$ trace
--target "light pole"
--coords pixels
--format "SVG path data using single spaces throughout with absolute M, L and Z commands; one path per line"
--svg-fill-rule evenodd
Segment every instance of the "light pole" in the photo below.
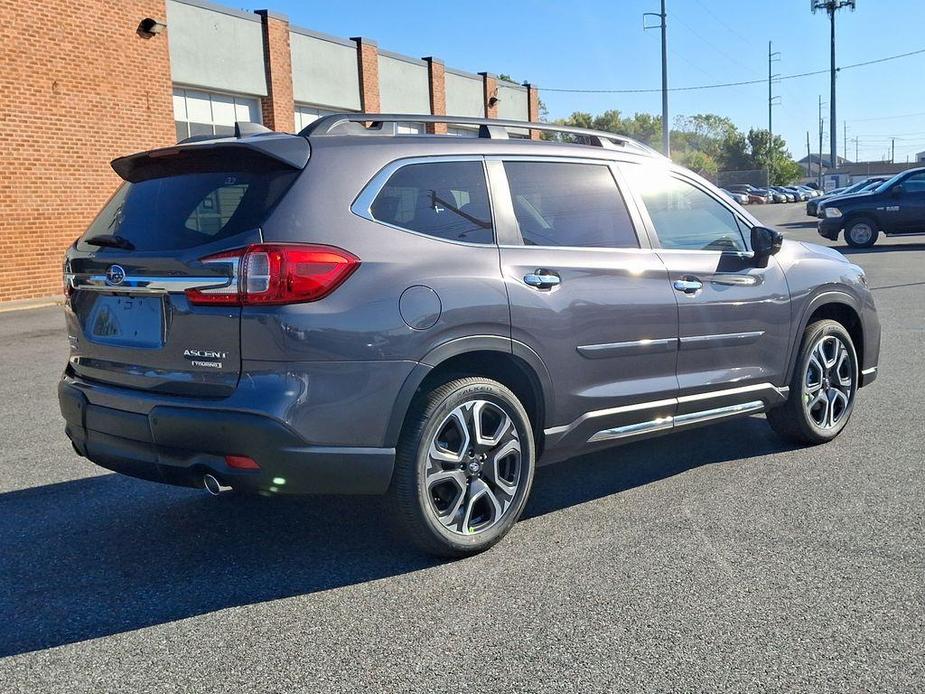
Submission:
M 812 13 L 821 10 L 827 11 L 830 21 L 830 50 L 831 56 L 830 79 L 830 154 L 832 167 L 837 169 L 837 155 L 836 100 L 836 62 L 835 39 L 835 15 L 838 10 L 849 7 L 852 11 L 856 9 L 856 0 L 810 0 Z

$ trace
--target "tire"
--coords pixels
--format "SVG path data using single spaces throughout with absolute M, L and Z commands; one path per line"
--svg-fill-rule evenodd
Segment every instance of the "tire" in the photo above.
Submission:
M 827 442 L 835 438 L 846 426 L 853 410 L 859 377 L 857 354 L 851 338 L 844 326 L 834 320 L 822 320 L 813 323 L 806 328 L 792 379 L 788 399 L 784 404 L 767 412 L 768 422 L 774 431 L 789 442 L 814 445 Z
M 411 542 L 427 553 L 443 557 L 464 557 L 484 551 L 498 542 L 511 528 L 522 513 L 531 489 L 535 466 L 535 446 L 530 420 L 522 404 L 510 390 L 498 382 L 482 377 L 467 377 L 452 380 L 418 396 L 411 407 L 400 437 L 389 495 L 402 531 Z
M 846 224 L 844 234 L 845 240 L 848 245 L 853 248 L 868 248 L 873 246 L 877 240 L 879 233 L 876 222 L 872 219 L 867 217 L 860 217 L 851 220 Z

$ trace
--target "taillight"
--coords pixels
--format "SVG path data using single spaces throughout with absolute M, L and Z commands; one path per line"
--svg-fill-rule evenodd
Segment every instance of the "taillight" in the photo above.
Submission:
M 247 247 L 202 258 L 202 262 L 208 264 L 227 264 L 231 266 L 231 283 L 225 287 L 188 289 L 185 293 L 192 304 L 250 305 L 273 305 L 316 301 L 328 295 L 348 278 L 360 264 L 360 260 L 348 252 L 332 246 L 275 244 L 255 244 Z

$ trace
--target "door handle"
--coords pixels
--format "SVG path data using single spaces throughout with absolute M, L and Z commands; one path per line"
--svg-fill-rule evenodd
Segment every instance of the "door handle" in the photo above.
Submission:
M 561 278 L 553 271 L 541 269 L 537 269 L 535 272 L 525 275 L 523 279 L 524 283 L 532 287 L 540 289 L 548 289 L 557 286 L 561 283 Z
M 685 293 L 692 294 L 703 288 L 703 283 L 698 279 L 691 277 L 686 277 L 674 281 L 673 286 L 676 290 Z

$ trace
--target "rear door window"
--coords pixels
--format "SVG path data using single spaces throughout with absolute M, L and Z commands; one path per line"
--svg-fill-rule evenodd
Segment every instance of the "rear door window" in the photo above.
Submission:
M 388 180 L 376 197 L 369 209 L 374 220 L 441 239 L 472 243 L 489 244 L 493 242 L 493 230 L 488 193 L 483 165 L 481 161 L 448 161 L 405 165 L 397 170 Z
M 523 161 L 505 161 L 504 165 L 510 188 L 514 210 L 524 245 L 535 246 L 587 247 L 600 248 L 639 248 L 639 242 L 624 200 L 609 167 L 605 164 Z
M 258 228 L 299 172 L 287 170 L 201 172 L 168 176 L 124 184 L 110 200 L 87 230 L 83 238 L 99 235 L 117 235 L 130 241 L 137 250 L 177 250 L 190 248 Z M 80 250 L 94 250 L 95 246 L 80 242 Z

